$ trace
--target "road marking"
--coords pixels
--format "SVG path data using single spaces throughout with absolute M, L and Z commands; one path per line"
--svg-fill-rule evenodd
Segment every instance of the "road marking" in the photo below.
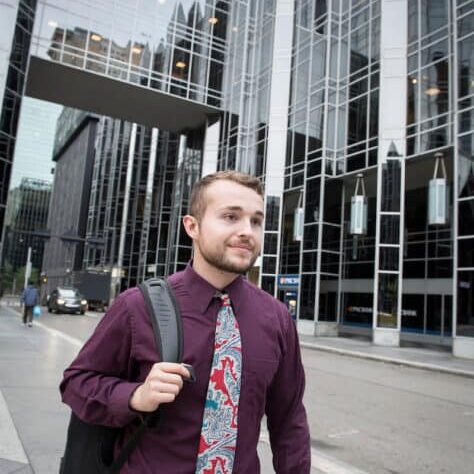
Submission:
M 340 438 L 354 435 L 360 433 L 360 431 L 355 429 L 350 429 L 352 430 L 348 430 L 348 431 L 331 434 L 328 435 L 329 438 Z
M 58 337 L 70 343 L 75 346 L 81 348 L 84 344 L 84 342 L 78 339 L 68 335 L 58 330 L 54 329 L 51 328 L 40 322 L 35 322 L 35 325 L 39 327 L 48 332 L 55 337 Z
M 94 313 L 86 312 L 85 315 L 87 317 L 96 319 L 99 318 L 99 315 Z
M 325 474 L 368 474 L 368 473 L 335 458 L 326 454 L 319 450 L 312 447 L 311 450 L 311 468 L 319 471 Z M 270 445 L 269 436 L 268 432 L 262 428 L 259 441 Z
M 0 391 L 0 459 L 2 459 L 25 464 L 29 464 L 27 457 L 15 426 L 9 412 L 7 404 L 1 390 Z

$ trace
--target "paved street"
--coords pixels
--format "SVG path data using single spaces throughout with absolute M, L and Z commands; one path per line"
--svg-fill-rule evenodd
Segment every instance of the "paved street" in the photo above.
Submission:
M 314 473 L 339 474 L 388 473 L 470 473 L 474 462 L 474 378 L 453 375 L 340 355 L 319 350 L 302 349 L 307 376 L 306 404 L 311 425 Z M 56 473 L 63 448 L 69 410 L 61 404 L 57 387 L 63 370 L 103 315 L 91 312 L 83 316 L 51 315 L 44 313 L 32 329 L 21 326 L 16 307 L 0 306 L 0 474 L 21 473 L 49 474 Z M 268 436 L 263 430 L 260 446 L 263 474 L 272 474 Z M 474 366 L 472 362 L 453 361 L 464 369 Z

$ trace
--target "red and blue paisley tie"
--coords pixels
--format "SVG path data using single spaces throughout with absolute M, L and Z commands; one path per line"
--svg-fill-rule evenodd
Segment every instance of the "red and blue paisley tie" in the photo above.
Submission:
M 225 294 L 219 294 L 222 304 L 217 317 L 214 352 L 203 418 L 196 470 L 196 474 L 232 474 L 237 438 L 238 418 L 242 365 L 241 341 L 239 327 L 231 306 L 229 296 Z

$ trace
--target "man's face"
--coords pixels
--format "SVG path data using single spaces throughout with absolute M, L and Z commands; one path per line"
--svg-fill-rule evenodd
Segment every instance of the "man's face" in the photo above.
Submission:
M 196 234 L 193 238 L 195 246 L 195 258 L 201 258 L 210 265 L 222 271 L 241 274 L 246 272 L 252 267 L 260 253 L 263 227 L 263 199 L 254 190 L 229 180 L 221 180 L 213 183 L 206 188 L 204 197 L 205 209 L 197 225 Z

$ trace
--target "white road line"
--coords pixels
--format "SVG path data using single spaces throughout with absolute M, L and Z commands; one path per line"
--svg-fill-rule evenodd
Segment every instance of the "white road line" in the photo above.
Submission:
M 360 431 L 355 429 L 352 429 L 347 431 L 330 434 L 327 436 L 330 438 L 340 438 L 354 435 L 360 433 Z
M 40 322 L 35 321 L 35 325 L 48 332 L 55 337 L 58 337 L 68 342 L 77 347 L 80 348 L 84 345 L 84 342 L 78 339 L 68 335 L 58 330 L 51 328 Z
M 85 315 L 87 317 L 95 319 L 99 318 L 99 315 L 97 314 L 92 313 L 88 312 L 86 312 Z
M 311 465 L 312 469 L 316 469 L 325 474 L 368 474 L 368 473 L 348 464 L 326 454 L 321 451 L 311 447 Z M 262 429 L 260 437 L 260 441 L 270 445 L 268 432 Z
M 29 464 L 26 454 L 10 414 L 5 399 L 0 389 L 0 459 L 2 459 L 25 464 Z

